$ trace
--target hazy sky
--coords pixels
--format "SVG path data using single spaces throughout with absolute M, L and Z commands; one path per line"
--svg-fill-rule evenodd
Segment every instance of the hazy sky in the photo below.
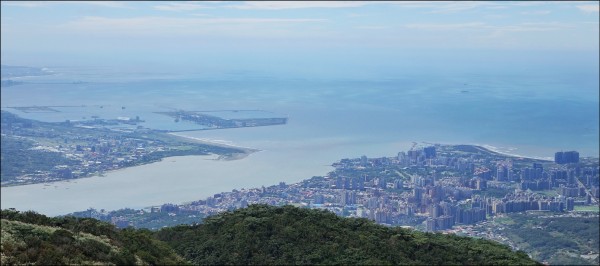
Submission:
M 597 68 L 599 37 L 599 2 L 404 2 L 226 2 L 217 1 L 195 2 L 46 2 L 1 1 L 1 55 L 3 64 L 43 66 L 106 65 L 189 67 L 233 69 L 268 69 L 276 66 L 290 71 L 309 68 L 320 70 L 361 64 L 370 69 L 404 64 L 425 65 L 447 64 L 455 59 L 472 66 L 485 65 L 491 62 L 508 65 L 532 61 L 541 65 L 569 64 Z

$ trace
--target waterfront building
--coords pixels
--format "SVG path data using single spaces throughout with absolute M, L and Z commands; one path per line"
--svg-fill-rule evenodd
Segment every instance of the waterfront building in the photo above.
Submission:
M 555 163 L 559 164 L 578 163 L 579 161 L 579 153 L 576 151 L 570 151 L 564 152 L 560 151 L 562 152 L 556 152 L 555 155 Z
M 425 147 L 423 150 L 426 159 L 436 158 L 436 148 L 433 146 L 429 146 L 431 147 Z

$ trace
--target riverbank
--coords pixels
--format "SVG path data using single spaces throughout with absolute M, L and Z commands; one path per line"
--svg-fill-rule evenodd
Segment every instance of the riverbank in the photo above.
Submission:
M 200 138 L 183 135 L 175 133 L 166 133 L 172 136 L 182 139 L 186 141 L 191 141 L 195 143 L 224 148 L 228 148 L 240 150 L 242 153 L 234 153 L 217 156 L 217 160 L 239 160 L 245 158 L 251 154 L 256 152 L 260 152 L 261 150 L 253 148 L 240 146 L 226 143 L 226 141 L 222 140 L 215 140 L 204 138 Z

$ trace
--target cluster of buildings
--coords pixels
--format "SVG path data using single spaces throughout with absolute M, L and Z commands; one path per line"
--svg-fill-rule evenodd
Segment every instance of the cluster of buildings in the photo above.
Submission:
M 576 151 L 570 151 L 564 152 L 560 151 L 562 152 L 556 152 L 555 155 L 555 163 L 560 164 L 578 163 L 579 161 L 579 153 Z
M 60 144 L 56 146 L 37 146 L 36 148 L 60 153 L 70 160 L 69 164 L 57 165 L 50 171 L 36 173 L 40 181 L 46 182 L 84 177 L 90 175 L 135 165 L 142 163 L 147 155 L 159 151 L 163 151 L 168 149 L 165 145 L 159 144 L 154 141 L 140 139 L 132 137 L 114 136 L 108 135 L 106 136 L 88 137 L 82 141 L 79 139 L 64 137 L 64 144 Z M 29 175 L 25 175 L 19 179 L 26 179 Z M 80 144 L 70 144 L 72 143 L 82 143 Z
M 49 170 L 29 169 L 23 169 L 23 174 L 12 179 L 4 181 L 2 185 L 50 182 L 82 177 L 135 165 L 158 159 L 148 155 L 172 149 L 162 141 L 140 137 L 142 134 L 132 133 L 126 134 L 106 129 L 77 125 L 67 122 L 62 125 L 56 124 L 50 127 L 41 122 L 33 122 L 19 118 L 3 111 L 2 131 L 3 137 L 27 140 L 36 142 L 31 150 L 41 150 L 57 154 L 57 161 L 48 163 L 61 162 Z M 44 141 L 37 142 L 38 138 Z
M 599 175 L 598 166 L 588 166 L 576 164 L 560 165 L 549 162 L 512 160 L 494 153 L 467 152 L 458 150 L 454 147 L 438 145 L 399 153 L 397 157 L 343 159 L 332 165 L 337 169 L 323 177 L 316 177 L 293 184 L 282 183 L 268 187 L 235 190 L 216 194 L 208 198 L 170 209 L 173 215 L 191 214 L 205 216 L 254 204 L 285 205 L 289 204 L 302 207 L 325 209 L 345 217 L 363 217 L 386 225 L 416 226 L 429 231 L 436 231 L 449 229 L 456 225 L 469 225 L 478 223 L 498 214 L 515 212 L 536 211 L 561 212 L 574 210 L 575 205 L 597 204 Z M 163 207 L 156 207 L 153 211 L 169 211 Z M 537 192 L 544 189 L 547 195 Z

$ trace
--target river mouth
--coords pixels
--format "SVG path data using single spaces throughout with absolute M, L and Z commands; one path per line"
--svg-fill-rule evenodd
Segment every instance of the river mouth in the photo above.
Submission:
M 14 207 L 21 210 L 34 210 L 52 216 L 84 210 L 90 207 L 98 209 L 142 208 L 167 203 L 180 203 L 202 199 L 217 193 L 234 189 L 268 186 L 281 182 L 292 183 L 318 175 L 325 175 L 332 170 L 331 164 L 344 158 L 395 156 L 399 152 L 409 150 L 413 141 L 452 144 L 485 144 L 497 147 L 511 147 L 510 153 L 531 157 L 549 157 L 559 150 L 578 150 L 582 156 L 598 156 L 598 102 L 571 98 L 550 81 L 530 80 L 526 77 L 517 78 L 512 86 L 494 76 L 465 75 L 451 78 L 426 79 L 421 76 L 400 80 L 368 80 L 360 82 L 345 80 L 271 80 L 267 79 L 211 80 L 194 79 L 134 80 L 117 80 L 114 76 L 110 82 L 93 82 L 78 84 L 25 84 L 1 88 L 2 109 L 8 106 L 67 106 L 78 105 L 114 107 L 112 116 L 136 117 L 134 110 L 140 110 L 140 120 L 161 106 L 175 107 L 186 110 L 269 110 L 291 118 L 286 125 L 182 132 L 176 134 L 218 144 L 247 149 L 244 153 L 228 158 L 209 156 L 168 157 L 159 162 L 120 170 L 96 177 L 81 179 L 75 182 L 31 185 L 16 187 L 2 187 L 2 208 Z M 54 117 L 55 113 L 17 113 L 25 118 L 64 121 L 64 117 Z M 532 98 L 523 93 L 536 94 L 535 88 L 556 86 L 542 98 Z M 469 93 L 460 93 L 463 83 L 455 80 L 475 80 L 479 87 L 469 89 Z M 172 124 L 171 118 L 162 116 L 157 123 Z M 553 121 L 565 117 L 560 125 Z M 87 117 L 95 114 L 91 110 Z M 519 86 L 526 83 L 535 85 Z

